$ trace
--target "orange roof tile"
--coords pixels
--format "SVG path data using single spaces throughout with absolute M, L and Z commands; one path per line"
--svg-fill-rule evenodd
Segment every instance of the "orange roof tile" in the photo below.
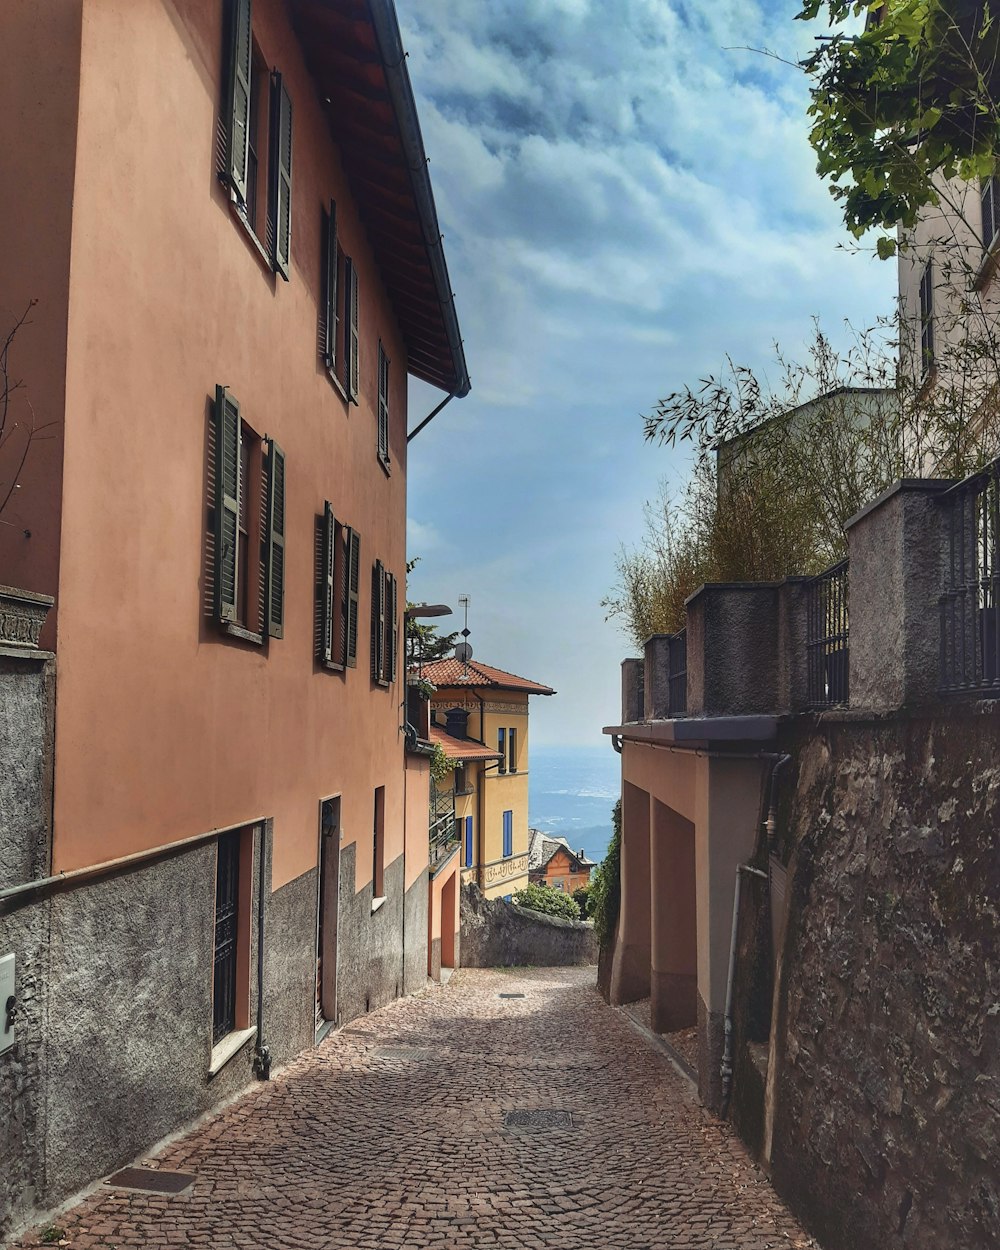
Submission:
M 440 745 L 448 760 L 471 761 L 484 761 L 502 758 L 499 753 L 491 750 L 481 743 L 472 740 L 456 738 L 433 724 L 429 729 L 430 741 L 436 745 Z
M 438 687 L 452 687 L 461 686 L 515 690 L 550 696 L 556 692 L 551 688 L 474 660 L 466 663 L 450 657 L 422 665 L 420 674 Z

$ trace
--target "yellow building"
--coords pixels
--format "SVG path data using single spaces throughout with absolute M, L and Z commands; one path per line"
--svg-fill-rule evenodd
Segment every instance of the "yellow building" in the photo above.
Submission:
M 455 761 L 454 780 L 456 832 L 459 838 L 463 881 L 473 879 L 488 897 L 506 897 L 528 884 L 528 720 L 530 695 L 554 695 L 553 689 L 476 661 L 448 658 L 424 665 L 420 673 L 437 688 L 431 699 L 430 739 L 440 744 L 449 760 Z

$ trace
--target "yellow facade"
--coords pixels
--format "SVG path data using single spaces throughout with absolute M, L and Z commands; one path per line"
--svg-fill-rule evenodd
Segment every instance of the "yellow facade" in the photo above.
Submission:
M 446 712 L 460 709 L 468 713 L 467 737 L 504 757 L 464 763 L 465 794 L 456 788 L 455 815 L 460 828 L 463 880 L 474 879 L 488 898 L 505 897 L 528 885 L 528 694 L 519 691 L 497 690 L 476 691 L 455 687 L 437 689 L 431 704 L 432 718 L 443 728 Z M 471 817 L 471 861 L 468 822 Z

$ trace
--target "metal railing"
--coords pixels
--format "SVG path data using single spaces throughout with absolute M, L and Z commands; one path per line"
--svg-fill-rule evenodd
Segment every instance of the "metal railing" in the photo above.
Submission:
M 686 628 L 671 637 L 668 654 L 668 688 L 669 714 L 671 718 L 685 715 L 687 708 L 687 665 Z
M 430 789 L 429 834 L 429 862 L 432 868 L 448 855 L 461 839 L 456 822 L 454 796 L 454 789 L 440 790 L 432 779 Z
M 816 709 L 846 704 L 849 696 L 849 625 L 848 602 L 848 560 L 843 560 L 812 579 L 806 584 L 807 634 L 807 694 L 809 706 Z
M 944 693 L 975 692 L 996 694 L 1000 688 L 1000 506 L 1000 459 L 939 495 L 939 502 L 948 509 L 944 588 L 940 598 L 940 688 Z

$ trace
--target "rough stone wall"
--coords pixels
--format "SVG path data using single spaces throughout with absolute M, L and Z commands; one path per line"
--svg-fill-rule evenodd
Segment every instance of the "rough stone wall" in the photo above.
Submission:
M 599 952 L 597 939 L 592 923 L 564 919 L 517 907 L 500 899 L 488 900 L 475 884 L 470 882 L 463 886 L 461 894 L 461 962 L 464 967 L 555 966 L 597 965 Z
M 338 941 L 337 1007 L 338 1023 L 342 1025 L 371 1010 L 385 1005 L 403 993 L 403 961 L 404 861 L 402 856 L 385 866 L 383 885 L 386 900 L 377 911 L 372 912 L 372 885 L 370 881 L 359 891 L 355 892 L 357 844 L 350 844 L 341 850 Z M 423 946 L 426 951 L 426 929 Z
M 49 831 L 50 821 L 54 664 L 0 655 L 0 889 L 29 881 L 47 874 L 49 866 Z
M 788 743 L 798 777 L 781 822 L 790 861 L 790 904 L 775 1036 L 777 1061 L 772 1168 L 778 1186 L 809 1222 L 828 1250 L 985 1250 L 1000 1245 L 1000 844 L 1000 720 L 996 705 L 952 706 L 935 715 L 917 713 L 877 719 L 843 716 L 792 730 Z
M 428 871 L 426 868 L 406 892 L 404 902 L 404 947 L 403 994 L 410 994 L 426 987 L 428 976 L 428 929 L 430 904 Z M 437 962 L 440 968 L 440 949 Z

